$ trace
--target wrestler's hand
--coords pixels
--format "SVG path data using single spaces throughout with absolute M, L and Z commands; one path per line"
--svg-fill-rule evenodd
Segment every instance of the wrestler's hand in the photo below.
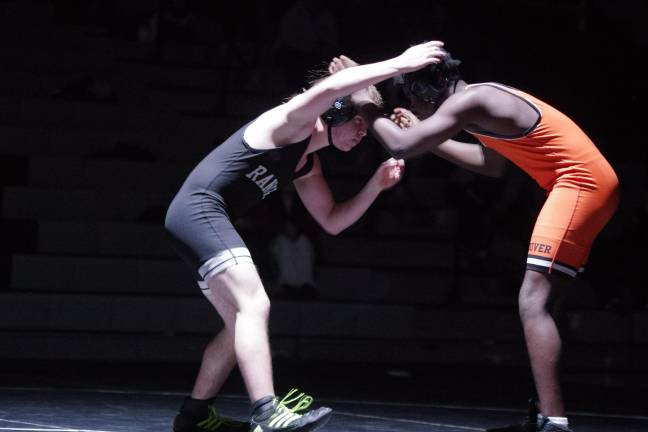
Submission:
M 351 95 L 351 100 L 354 105 L 359 106 L 370 103 L 382 108 L 383 103 L 382 96 L 375 86 L 371 85 L 363 89 L 358 90 Z M 328 66 L 329 73 L 333 74 L 342 70 L 360 65 L 350 58 L 344 55 L 340 55 L 339 57 L 334 57 Z
M 439 41 L 431 41 L 412 46 L 406 50 L 400 55 L 389 60 L 390 64 L 394 66 L 401 73 L 408 73 L 420 69 L 425 66 L 430 64 L 439 63 L 449 55 L 443 48 L 443 42 Z
M 344 55 L 340 55 L 339 57 L 334 57 L 330 63 L 328 68 L 330 75 L 341 70 L 360 65 L 350 58 Z
M 381 164 L 373 175 L 372 179 L 379 188 L 381 190 L 385 190 L 390 188 L 397 184 L 402 179 L 404 172 L 404 160 L 391 158 Z
M 372 104 L 380 108 L 383 106 L 383 101 L 382 97 L 380 93 L 375 86 L 371 85 L 371 86 L 358 90 L 351 94 L 351 102 L 357 107 L 362 106 L 366 104 Z
M 412 112 L 404 108 L 396 107 L 390 116 L 391 120 L 402 129 L 406 129 L 411 127 L 419 123 L 421 121 Z

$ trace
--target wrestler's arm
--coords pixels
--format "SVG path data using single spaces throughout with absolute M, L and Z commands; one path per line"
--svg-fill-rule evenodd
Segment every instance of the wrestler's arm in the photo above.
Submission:
M 387 189 L 399 182 L 403 174 L 404 164 L 402 160 L 390 159 L 382 163 L 362 189 L 351 199 L 341 202 L 336 202 L 327 181 L 322 172 L 321 164 L 315 154 L 312 170 L 306 175 L 295 180 L 294 184 L 297 192 L 306 209 L 321 226 L 327 232 L 334 235 L 338 234 L 361 218 L 382 191 Z

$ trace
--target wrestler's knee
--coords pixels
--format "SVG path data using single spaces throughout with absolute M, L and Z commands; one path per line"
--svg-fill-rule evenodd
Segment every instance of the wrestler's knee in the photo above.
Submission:
M 518 296 L 518 305 L 520 318 L 525 321 L 547 313 L 546 307 L 551 291 L 551 284 L 547 276 L 543 273 L 529 270 L 526 274 Z

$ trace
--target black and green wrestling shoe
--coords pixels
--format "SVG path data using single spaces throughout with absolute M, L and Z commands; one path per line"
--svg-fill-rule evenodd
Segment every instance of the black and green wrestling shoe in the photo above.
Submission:
M 250 422 L 250 432 L 308 432 L 316 430 L 325 424 L 331 416 L 332 410 L 326 407 L 321 407 L 317 409 L 304 412 L 313 402 L 312 397 L 300 392 L 296 389 L 292 389 L 289 393 L 280 400 L 275 397 L 270 397 L 266 400 L 260 400 L 255 405 L 264 407 L 263 412 L 257 413 L 253 410 Z
M 188 397 L 175 418 L 173 428 L 173 432 L 248 432 L 250 428 L 249 422 L 244 422 L 221 416 L 212 405 L 208 405 L 206 401 L 196 408 L 190 406 L 197 405 L 201 402 L 191 401 Z

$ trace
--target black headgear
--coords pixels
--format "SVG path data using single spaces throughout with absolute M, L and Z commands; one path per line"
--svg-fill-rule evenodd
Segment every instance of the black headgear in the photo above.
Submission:
M 323 120 L 328 126 L 332 127 L 341 125 L 351 120 L 358 113 L 355 107 L 351 102 L 350 96 L 338 97 L 330 108 L 322 115 Z
M 428 67 L 396 77 L 395 83 L 402 86 L 403 91 L 407 97 L 415 96 L 422 101 L 429 103 L 437 103 L 439 99 L 445 92 L 450 84 L 461 79 L 458 67 L 462 61 L 452 58 L 448 55 L 441 63 L 432 64 Z

